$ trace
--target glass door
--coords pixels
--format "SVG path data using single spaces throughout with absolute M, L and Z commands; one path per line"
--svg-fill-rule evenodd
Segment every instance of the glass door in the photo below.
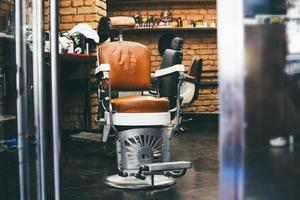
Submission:
M 0 3 L 0 155 L 0 199 L 45 200 L 48 193 L 54 194 L 50 197 L 57 200 L 60 198 L 59 163 L 60 144 L 58 118 L 57 59 L 58 49 L 57 42 L 58 34 L 57 30 L 58 24 L 58 4 L 56 0 L 49 1 L 37 0 L 1 0 Z M 54 183 L 53 187 L 46 187 L 47 178 L 46 169 L 46 159 L 45 96 L 45 79 L 44 44 L 45 24 L 51 25 L 51 57 L 51 80 L 50 85 L 52 97 L 51 101 L 52 115 L 52 122 L 53 137 L 54 175 Z M 50 10 L 47 14 L 52 19 L 44 18 L 45 10 Z M 19 188 L 16 192 L 12 192 L 11 188 Z

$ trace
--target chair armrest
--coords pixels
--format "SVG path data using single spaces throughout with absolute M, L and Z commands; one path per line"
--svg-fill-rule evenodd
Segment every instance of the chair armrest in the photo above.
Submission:
M 197 79 L 195 77 L 184 74 L 182 79 L 187 82 L 195 84 L 197 83 Z
M 110 70 L 110 64 L 102 64 L 98 65 L 98 66 L 95 70 L 95 75 L 96 75 L 100 72 L 109 72 Z
M 155 71 L 154 77 L 157 78 L 171 74 L 177 72 L 184 72 L 184 65 L 179 64 L 177 65 L 173 65 L 175 66 L 168 67 L 164 69 L 162 69 Z
M 103 79 L 108 79 L 109 77 L 110 68 L 110 64 L 100 64 L 95 70 L 95 74 L 96 78 L 102 79 L 105 78 Z
M 155 73 L 151 73 L 150 76 L 151 74 L 151 82 L 152 84 L 155 83 L 156 79 L 155 77 Z

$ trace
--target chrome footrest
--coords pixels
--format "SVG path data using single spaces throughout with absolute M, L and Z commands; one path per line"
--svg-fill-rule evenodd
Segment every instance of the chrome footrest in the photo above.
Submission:
M 191 162 L 185 161 L 179 161 L 175 162 L 168 162 L 158 163 L 146 164 L 141 166 L 142 170 L 142 171 L 147 172 L 153 173 L 158 172 L 166 171 L 181 170 L 191 168 L 192 165 Z
M 162 174 L 167 176 L 176 177 L 181 177 L 185 174 L 187 169 L 191 168 L 192 166 L 191 162 L 183 161 L 179 161 L 175 162 L 167 162 L 159 163 L 145 164 L 141 166 L 138 173 L 135 177 L 144 180 L 146 175 L 151 175 L 151 176 L 153 180 L 153 176 L 156 175 Z
M 175 162 L 167 162 L 159 163 L 145 164 L 141 166 L 138 173 L 135 177 L 139 179 L 144 180 L 147 178 L 145 177 L 151 175 L 151 184 L 153 187 L 155 183 L 154 179 L 154 175 L 158 175 L 162 174 L 168 177 L 179 177 L 183 176 L 186 172 L 186 170 L 192 167 L 192 166 L 191 162 L 183 161 L 179 161 Z

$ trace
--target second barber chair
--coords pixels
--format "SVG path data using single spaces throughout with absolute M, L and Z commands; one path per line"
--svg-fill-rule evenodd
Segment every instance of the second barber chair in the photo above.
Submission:
M 188 70 L 188 74 L 184 74 L 184 80 L 181 86 L 180 101 L 182 106 L 190 106 L 194 101 L 198 99 L 199 88 L 200 82 L 201 77 L 203 60 L 199 58 L 194 58 L 194 59 Z M 183 48 L 183 39 L 179 37 L 174 37 L 171 42 L 170 47 L 164 51 L 161 64 L 160 69 L 166 69 L 174 65 L 182 63 L 183 57 L 182 46 Z M 159 88 L 159 93 L 161 97 L 164 97 L 169 99 L 171 103 L 171 110 L 176 106 L 177 93 L 176 86 L 178 82 L 177 78 L 173 76 L 167 76 L 169 77 L 164 77 L 156 84 L 154 80 L 154 85 L 156 85 L 156 88 Z M 189 130 L 188 129 L 180 125 L 178 130 L 183 131 Z M 150 93 L 155 95 L 155 91 L 151 91 Z M 180 117 L 179 121 L 181 124 L 182 118 Z M 176 117 L 174 114 L 172 118 Z
M 108 92 L 108 101 L 105 108 L 105 120 L 115 134 L 118 174 L 109 176 L 105 179 L 105 183 L 110 186 L 118 188 L 137 189 L 169 186 L 175 183 L 174 177 L 179 177 L 184 175 L 187 169 L 191 167 L 191 163 L 186 161 L 171 162 L 171 148 L 172 136 L 179 123 L 171 124 L 170 101 L 166 98 L 162 98 L 158 95 L 154 97 L 152 96 L 128 96 L 111 99 L 111 91 L 141 91 L 148 90 L 151 85 L 151 79 L 150 72 L 151 68 L 150 55 L 148 48 L 141 44 L 133 42 L 120 41 L 103 44 L 99 50 L 99 65 L 96 69 L 95 74 L 100 81 L 100 88 Z M 180 104 L 180 86 L 182 82 L 184 67 L 180 64 L 175 66 L 156 71 L 154 77 L 159 81 L 162 77 L 172 76 L 177 78 L 176 91 L 176 115 L 179 116 Z

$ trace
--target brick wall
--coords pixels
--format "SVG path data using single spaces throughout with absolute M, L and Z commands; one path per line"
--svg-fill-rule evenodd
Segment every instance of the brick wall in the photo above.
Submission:
M 183 109 L 184 112 L 195 113 L 218 113 L 219 99 L 217 85 L 218 66 L 217 59 L 217 48 L 216 31 L 174 31 L 176 32 L 170 32 L 185 39 L 183 50 L 183 64 L 188 68 L 191 62 L 194 57 L 199 57 L 203 59 L 203 71 L 201 79 L 202 83 L 207 84 L 201 88 L 199 92 L 199 98 L 189 107 Z M 189 22 L 192 20 L 206 20 L 209 24 L 212 20 L 216 20 L 216 4 L 184 5 L 176 5 L 172 6 L 159 5 L 145 6 L 138 6 L 130 7 L 132 6 L 113 8 L 109 8 L 108 13 L 109 16 L 133 16 L 136 11 L 140 12 L 142 16 L 148 15 L 152 15 L 156 18 L 159 18 L 161 12 L 165 9 L 169 9 L 175 18 L 181 17 L 183 21 Z M 148 46 L 151 52 L 152 70 L 158 69 L 161 62 L 161 57 L 159 54 L 157 45 L 158 39 L 165 31 L 163 32 L 154 32 L 132 33 L 124 35 L 125 40 L 136 41 L 144 44 Z
M 106 16 L 106 0 L 61 0 L 60 3 L 59 16 L 60 14 L 60 22 L 59 27 L 61 32 L 67 31 L 79 23 L 88 23 L 93 29 L 97 29 L 99 20 L 101 16 Z M 62 129 L 82 129 L 84 117 L 83 113 L 84 109 L 84 95 L 83 90 L 69 90 L 64 92 L 62 99 L 64 108 L 62 108 L 63 114 L 62 119 L 63 117 Z M 92 115 L 91 119 L 92 129 L 98 128 L 94 120 L 97 113 L 98 104 L 97 101 L 97 96 L 95 92 L 92 92 L 91 100 L 92 108 L 91 106 Z M 93 78 L 93 73 L 91 73 L 91 78 Z M 47 23 L 46 27 L 50 25 Z M 45 17 L 47 18 L 47 14 Z
M 59 27 L 61 32 L 67 31 L 69 30 L 77 24 L 80 23 L 88 23 L 92 28 L 96 29 L 98 25 L 98 21 L 101 16 L 106 16 L 106 0 L 60 0 L 59 3 L 59 10 L 60 22 Z M 49 0 L 46 0 L 45 3 L 45 28 L 49 30 Z
M 59 26 L 60 32 L 64 32 L 69 30 L 77 24 L 82 23 L 88 23 L 93 29 L 97 29 L 98 23 L 101 16 L 106 16 L 106 0 L 59 0 Z M 62 92 L 62 100 L 61 104 L 62 118 L 62 129 L 68 130 L 75 129 L 83 129 L 84 113 L 84 91 L 86 88 L 82 89 L 82 84 L 75 85 L 63 86 L 66 88 L 70 87 Z M 98 104 L 97 103 L 96 93 L 93 92 L 91 99 L 93 116 L 91 121 L 93 129 L 98 128 L 93 118 L 95 117 Z M 49 0 L 45 0 L 45 29 L 48 30 L 49 28 Z M 93 76 L 91 73 L 91 79 Z

